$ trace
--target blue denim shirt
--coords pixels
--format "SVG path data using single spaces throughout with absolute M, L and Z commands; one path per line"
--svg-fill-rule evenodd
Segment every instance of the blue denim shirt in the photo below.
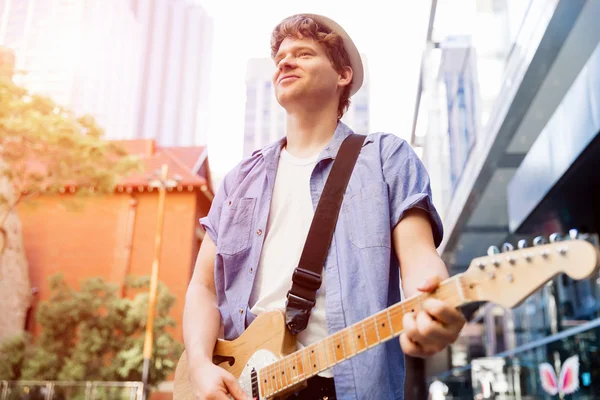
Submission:
M 418 207 L 430 214 L 436 245 L 441 242 L 443 230 L 439 216 L 432 204 L 429 177 L 422 163 L 407 143 L 393 134 L 376 133 L 368 136 L 363 146 L 347 188 L 324 269 L 326 276 L 326 316 L 329 335 L 400 301 L 399 263 L 392 247 L 392 231 L 409 208 Z M 226 340 L 232 340 L 239 336 L 256 317 L 250 313 L 249 301 L 263 244 L 280 151 L 285 143 L 284 139 L 263 148 L 236 166 L 225 178 L 213 201 L 208 216 L 201 219 L 201 223 L 216 245 L 215 284 Z M 375 347 L 334 367 L 336 392 L 339 399 L 403 399 L 404 379 L 404 357 L 397 339 Z M 331 141 L 320 155 L 310 179 L 311 196 L 315 210 L 334 160 L 342 142 L 352 131 L 340 121 Z

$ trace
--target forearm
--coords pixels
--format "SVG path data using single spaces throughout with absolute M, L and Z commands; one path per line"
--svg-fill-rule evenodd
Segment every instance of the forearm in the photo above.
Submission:
M 188 288 L 183 316 L 183 334 L 188 360 L 194 360 L 195 365 L 201 361 L 212 361 L 214 347 L 218 337 L 221 325 L 221 318 L 215 295 L 202 284 L 192 282 Z

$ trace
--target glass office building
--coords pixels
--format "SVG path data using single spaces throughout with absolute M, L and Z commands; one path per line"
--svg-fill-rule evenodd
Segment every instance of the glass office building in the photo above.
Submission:
M 600 28 L 593 16 L 600 15 L 600 3 L 596 1 L 542 0 L 519 1 L 501 0 L 454 1 L 434 0 L 416 110 L 412 146 L 422 148 L 423 160 L 431 175 L 434 200 L 442 215 L 447 235 L 439 250 L 453 275 L 466 271 L 474 259 L 485 255 L 488 247 L 526 240 L 531 247 L 535 236 L 547 238 L 554 232 L 560 233 L 558 240 L 566 239 L 573 228 L 597 246 L 596 234 L 600 232 Z M 448 351 L 429 360 L 427 367 L 428 383 L 447 388 L 446 398 L 600 399 L 600 310 L 600 277 L 596 271 L 591 277 L 577 281 L 561 273 L 535 291 L 516 307 L 506 309 L 493 303 L 480 304 L 460 338 Z

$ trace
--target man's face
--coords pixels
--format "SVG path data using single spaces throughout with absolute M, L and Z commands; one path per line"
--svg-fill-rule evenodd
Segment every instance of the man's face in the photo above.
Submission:
M 326 53 L 324 46 L 310 38 L 287 38 L 282 41 L 274 60 L 276 68 L 273 78 L 273 83 L 278 101 L 285 109 L 300 103 L 310 105 L 322 104 L 333 99 L 339 99 L 339 89 L 340 74 L 335 70 Z

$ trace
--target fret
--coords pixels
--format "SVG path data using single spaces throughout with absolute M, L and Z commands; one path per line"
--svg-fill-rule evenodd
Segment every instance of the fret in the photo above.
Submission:
M 369 319 L 372 321 L 376 333 L 377 339 L 377 344 L 379 344 L 381 343 L 381 339 L 379 329 L 376 318 L 376 316 L 374 316 Z
M 319 371 L 320 369 L 318 366 L 318 362 L 313 345 L 309 347 L 307 347 L 307 351 L 309 351 L 309 358 L 311 366 L 311 374 L 314 374 L 314 371 Z
M 323 351 L 323 349 L 322 342 L 318 342 L 313 345 L 314 347 L 317 360 L 317 363 L 319 367 L 319 371 L 323 371 L 328 368 L 328 364 L 327 360 L 326 355 Z
M 289 373 L 287 369 L 286 359 L 284 358 L 279 362 L 281 366 L 282 379 L 284 386 L 284 387 L 288 387 L 290 385 L 289 378 Z
M 385 311 L 388 319 L 388 323 L 390 328 L 391 334 L 392 335 L 394 335 L 394 331 L 392 321 L 390 314 L 390 310 L 388 307 Z
M 294 353 L 294 354 L 292 365 L 293 372 L 294 370 L 296 374 L 296 379 L 297 381 L 301 380 L 300 375 L 300 370 L 298 364 L 298 360 L 297 353 Z
M 417 295 L 416 297 L 418 301 L 419 305 L 419 307 L 418 311 L 422 311 L 423 309 L 422 303 L 422 299 L 421 295 Z
M 274 393 L 276 390 L 276 378 L 275 365 L 271 365 L 270 367 L 269 376 L 269 381 L 271 388 L 271 393 Z
M 303 364 L 306 366 L 307 364 L 309 368 L 305 372 L 306 376 L 309 377 L 313 375 L 313 371 L 312 364 L 311 362 L 309 353 L 307 352 L 305 348 L 301 350 L 300 350 L 303 360 L 306 359 L 306 364 Z
M 307 373 L 306 368 L 303 357 L 301 352 L 297 352 L 300 363 L 299 364 L 297 363 L 299 370 L 300 376 L 301 374 L 301 379 L 305 379 L 307 377 Z
M 402 307 L 401 307 L 397 305 L 392 307 L 392 309 L 391 313 L 393 313 L 392 322 L 393 331 L 397 334 L 401 333 L 403 330 L 403 318 L 405 314 L 404 309 L 402 303 Z
M 379 334 L 379 339 L 384 340 L 388 339 L 392 336 L 391 325 L 390 325 L 388 315 L 380 312 L 375 315 L 375 319 Z
M 330 340 L 331 342 L 332 353 L 334 362 L 334 364 L 337 364 L 339 360 L 338 360 L 336 352 L 335 337 L 336 336 L 331 336 Z
M 276 362 L 275 365 L 275 373 L 277 377 L 278 378 L 274 381 L 279 383 L 279 385 L 278 389 L 281 389 L 283 386 L 284 388 L 282 376 L 280 373 L 280 367 L 279 362 Z M 277 385 L 276 386 L 277 388 Z
M 297 351 L 296 355 L 297 361 L 296 363 L 299 375 L 302 380 L 306 378 L 306 373 L 304 364 L 301 353 L 298 353 Z
M 347 356 L 345 348 L 344 330 L 343 330 L 339 332 L 341 344 L 342 345 L 342 349 L 344 358 L 342 359 L 346 360 L 347 358 Z
M 355 355 L 358 354 L 358 347 L 356 338 L 355 329 L 356 325 L 353 325 L 348 328 L 349 335 L 352 337 L 354 346 L 354 353 Z
M 294 374 L 290 365 L 292 360 L 288 357 L 286 357 L 281 360 L 282 363 L 283 361 L 283 366 L 285 371 L 285 375 L 287 382 L 288 386 L 289 386 L 294 383 Z
M 320 372 L 324 370 L 322 361 L 320 355 L 321 357 L 320 353 L 316 347 L 315 345 L 315 353 L 316 363 L 318 367 L 318 372 Z
M 412 298 L 414 299 L 407 300 L 406 304 L 408 309 L 411 310 L 408 312 L 412 313 L 416 313 L 418 310 L 415 309 L 415 305 L 414 303 L 416 299 Z
M 370 317 L 364 321 L 368 324 L 365 327 L 367 345 L 369 349 L 370 348 L 375 346 L 379 343 L 378 332 L 375 325 L 372 317 Z
M 261 374 L 261 378 L 262 380 L 264 393 L 265 397 L 269 395 L 271 393 L 270 389 L 269 380 L 269 367 L 271 366 L 268 366 L 263 369 L 263 374 Z
M 287 374 L 289 380 L 292 384 L 296 382 L 296 378 L 294 374 L 296 371 L 293 367 L 293 359 L 290 357 L 286 357 L 285 360 L 287 360 L 286 363 L 286 376 Z
M 363 339 L 365 343 L 365 346 L 368 350 L 369 346 L 368 340 L 364 323 L 364 319 L 362 322 L 361 320 L 361 325 L 363 333 Z
M 332 363 L 330 363 L 328 358 L 327 355 L 327 351 L 326 340 L 322 340 L 321 342 L 323 347 L 323 352 L 325 359 L 326 363 L 326 367 L 329 368 L 334 364 Z
M 341 340 L 342 342 L 342 339 L 339 334 L 340 333 L 337 333 L 332 336 L 334 343 L 334 347 L 335 357 L 336 361 L 343 361 L 345 358 L 344 349 L 343 351 Z
M 354 333 L 355 340 L 356 346 L 356 352 L 357 354 L 362 352 L 366 350 L 367 349 L 367 345 L 365 340 L 366 338 L 363 324 L 364 323 L 360 322 L 356 325 L 355 324 Z

